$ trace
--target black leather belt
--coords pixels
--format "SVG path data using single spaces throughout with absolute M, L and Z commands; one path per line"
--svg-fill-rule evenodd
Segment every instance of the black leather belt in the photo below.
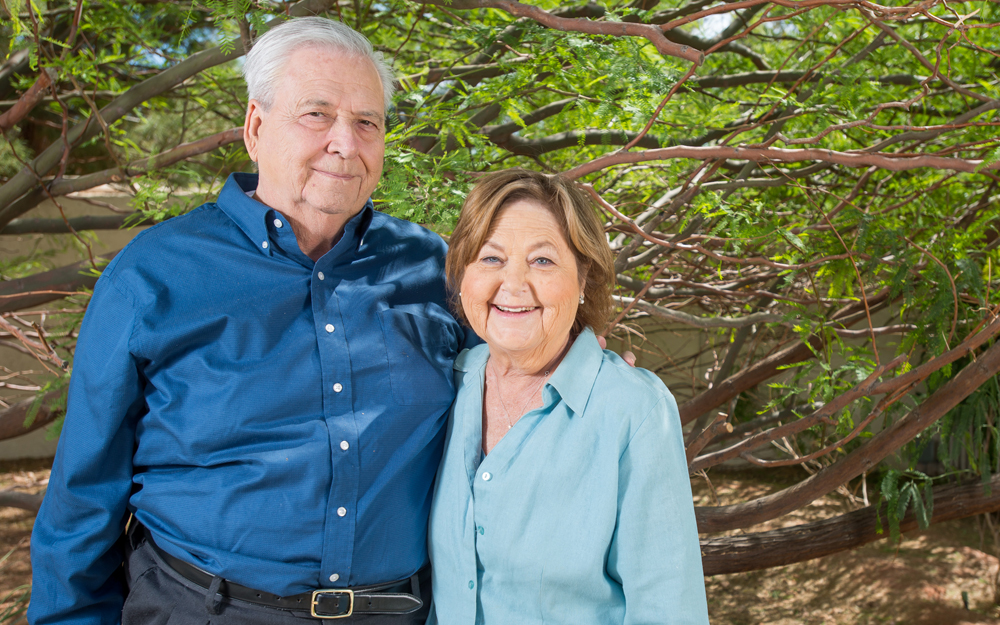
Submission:
M 419 592 L 419 583 L 414 585 L 412 577 L 403 580 L 373 585 L 339 589 L 321 589 L 285 597 L 249 588 L 228 580 L 221 580 L 217 592 L 223 596 L 259 605 L 291 611 L 307 611 L 313 618 L 328 619 L 348 618 L 353 614 L 408 614 L 419 610 L 423 605 L 423 601 L 408 591 Z M 148 533 L 144 531 L 145 538 L 153 550 L 171 569 L 184 578 L 208 591 L 216 577 L 165 552 L 157 546 Z M 415 575 L 423 583 L 429 583 L 429 568 L 425 567 Z

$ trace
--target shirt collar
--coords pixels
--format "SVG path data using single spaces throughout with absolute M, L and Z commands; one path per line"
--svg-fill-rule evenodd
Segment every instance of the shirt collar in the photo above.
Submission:
M 275 247 L 271 244 L 276 240 L 274 221 L 277 217 L 287 225 L 287 218 L 280 213 L 246 194 L 258 188 L 258 174 L 246 173 L 234 173 L 229 176 L 219 195 L 217 204 L 238 226 L 255 245 L 260 252 L 268 256 L 273 255 Z M 374 209 L 370 198 L 362 210 L 345 224 L 343 235 L 334 248 L 323 257 L 333 259 L 349 250 L 353 252 L 359 248 L 372 221 Z M 297 243 L 291 246 L 286 238 L 290 235 L 294 242 L 290 227 L 280 233 L 285 241 L 281 244 L 287 255 L 301 262 L 307 260 L 309 265 L 313 264 L 299 249 Z
M 603 360 L 603 353 L 592 330 L 586 327 L 576 339 L 564 358 L 550 378 L 546 386 L 551 387 L 575 414 L 582 415 L 588 402 Z M 455 360 L 454 369 L 463 372 L 478 372 L 484 368 L 489 356 L 488 345 L 481 345 L 463 352 Z
M 585 327 L 576 339 L 564 358 L 546 384 L 555 391 L 575 414 L 582 415 L 587 405 L 603 360 L 603 353 L 592 330 Z
M 485 366 L 489 356 L 488 346 L 485 344 L 481 344 L 473 348 L 461 352 L 456 358 L 453 366 L 455 370 L 463 372 L 471 372 L 476 371 Z

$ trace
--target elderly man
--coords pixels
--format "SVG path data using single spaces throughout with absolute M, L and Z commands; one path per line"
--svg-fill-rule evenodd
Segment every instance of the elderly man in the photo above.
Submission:
M 443 277 L 444 243 L 431 232 L 373 211 L 370 196 L 382 172 L 386 106 L 393 86 L 390 71 L 362 36 L 338 23 L 318 17 L 285 22 L 261 37 L 245 61 L 249 100 L 244 130 L 246 146 L 260 173 L 231 175 L 216 201 L 143 232 L 108 265 L 97 285 L 80 334 L 65 423 L 48 491 L 32 536 L 33 591 L 28 616 L 30 623 L 301 623 L 303 618 L 332 617 L 373 624 L 420 623 L 428 602 L 426 527 L 433 478 L 440 458 L 443 424 L 453 395 L 452 360 L 469 338 L 448 312 Z

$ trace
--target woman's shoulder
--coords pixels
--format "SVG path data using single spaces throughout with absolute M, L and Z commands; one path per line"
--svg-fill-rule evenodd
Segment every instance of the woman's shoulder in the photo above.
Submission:
M 676 401 L 662 380 L 654 372 L 628 365 L 614 352 L 603 350 L 602 365 L 596 378 L 587 411 L 597 419 L 602 430 L 607 432 L 623 451 L 629 443 L 641 430 L 653 438 L 666 443 L 681 435 L 681 425 Z
M 665 385 L 654 372 L 630 366 L 615 352 L 601 349 L 594 334 L 588 329 L 580 335 L 567 357 L 571 362 L 572 370 L 568 379 L 560 380 L 562 387 L 558 390 L 577 396 L 567 399 L 575 411 L 581 406 L 581 394 L 586 403 L 585 412 L 593 414 L 603 422 L 609 419 L 611 423 L 640 422 L 657 407 L 659 412 L 676 412 L 676 403 Z
M 672 395 L 662 380 L 654 373 L 646 369 L 630 366 L 614 351 L 603 349 L 602 363 L 595 382 L 595 392 L 608 393 L 613 394 L 621 406 L 635 406 L 635 404 L 651 404 L 666 400 L 673 401 Z

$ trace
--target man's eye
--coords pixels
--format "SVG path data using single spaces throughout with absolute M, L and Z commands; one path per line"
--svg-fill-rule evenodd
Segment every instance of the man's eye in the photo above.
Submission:
M 315 118 L 319 118 L 324 116 L 323 112 L 314 111 L 309 113 L 308 112 L 308 116 Z

